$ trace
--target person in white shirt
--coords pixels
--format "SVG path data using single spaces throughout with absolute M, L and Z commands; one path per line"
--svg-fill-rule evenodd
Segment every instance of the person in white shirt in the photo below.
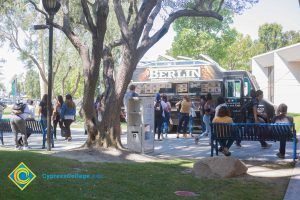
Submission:
M 218 115 L 219 109 L 224 106 L 225 107 L 227 107 L 227 103 L 226 105 L 225 100 L 222 96 L 219 96 L 217 99 L 217 107 L 215 109 L 215 117 L 214 115 L 215 119 Z
M 35 119 L 35 107 L 33 103 L 34 103 L 33 100 L 28 100 L 28 105 L 27 103 L 31 116 L 30 117 L 31 119 Z
M 32 114 L 28 107 L 28 105 L 23 103 L 20 103 L 13 106 L 12 113 L 10 121 L 12 131 L 14 135 L 15 147 L 16 149 L 20 149 L 20 147 L 18 141 L 18 133 L 21 133 L 22 141 L 23 139 L 24 145 L 23 150 L 27 150 L 28 148 L 27 136 L 26 131 L 26 120 L 28 117 L 29 119 Z

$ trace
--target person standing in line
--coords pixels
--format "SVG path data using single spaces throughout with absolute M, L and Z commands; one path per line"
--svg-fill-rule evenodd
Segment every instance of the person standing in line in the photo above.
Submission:
M 1 101 L 0 106 L 0 120 L 2 120 L 3 112 L 4 110 L 7 106 L 3 103 Z M 3 138 L 3 133 L 1 130 L 0 135 L 1 144 L 4 145 Z
M 206 98 L 207 100 L 206 105 L 205 103 L 204 109 L 205 113 L 203 117 L 203 120 L 205 124 L 206 130 L 199 137 L 208 136 L 210 140 L 211 136 L 211 127 L 210 123 L 211 123 L 212 116 L 214 116 L 215 110 L 215 108 L 211 93 L 208 93 Z
M 58 95 L 56 99 L 56 101 L 54 107 L 52 118 L 53 122 L 54 134 L 54 139 L 57 139 L 56 134 L 57 124 L 59 124 L 59 126 L 61 129 L 62 135 L 61 133 L 62 137 L 64 135 L 63 131 L 64 131 L 63 123 L 62 123 L 60 114 L 62 105 L 63 105 L 64 101 L 63 102 L 63 97 L 60 95 Z
M 129 91 L 124 95 L 123 102 L 125 110 L 126 116 L 126 122 L 127 120 L 127 112 L 128 102 L 130 98 L 136 97 L 140 96 L 135 92 L 136 86 L 134 85 L 130 85 L 129 87 Z
M 194 137 L 192 133 L 193 133 L 193 124 L 194 120 L 192 120 L 196 117 L 195 106 L 194 102 L 191 102 L 191 104 L 189 116 L 189 131 L 190 137 Z
M 72 97 L 70 94 L 67 94 L 65 98 L 65 101 L 63 105 L 62 104 L 61 113 L 61 117 L 65 127 L 65 139 L 69 141 L 73 140 L 72 139 L 71 135 L 71 131 L 70 127 L 73 122 L 75 121 L 76 109 L 75 103 L 73 102 Z
M 164 110 L 165 110 L 167 105 L 166 104 L 165 102 L 161 101 L 161 97 L 159 93 L 157 93 L 155 98 L 154 107 L 154 114 L 155 112 L 154 121 L 155 121 L 154 128 L 154 134 L 157 133 L 158 135 L 158 141 L 159 141 L 163 140 L 160 138 L 162 130 L 163 119 L 164 115 Z
M 287 110 L 288 108 L 286 104 L 280 104 L 278 107 L 276 116 L 272 119 L 273 124 L 274 123 L 278 123 L 293 124 L 294 122 L 294 121 L 293 117 L 289 116 L 287 116 Z M 280 140 L 280 145 L 279 152 L 275 155 L 279 158 L 283 159 L 285 158 L 286 144 L 286 139 L 284 138 Z
M 179 133 L 180 135 L 182 128 L 184 133 L 183 136 L 185 139 L 187 136 L 187 128 L 189 121 L 189 116 L 191 104 L 190 98 L 186 95 L 183 98 L 183 100 L 176 103 L 176 107 L 180 108 L 179 115 L 179 121 L 177 131 L 177 138 L 179 138 Z
M 169 131 L 170 116 L 171 110 L 171 105 L 166 95 L 163 95 L 162 98 L 162 103 L 163 101 L 166 105 L 166 108 L 164 110 L 164 115 L 163 119 L 162 132 L 165 133 L 165 137 L 167 138 L 167 135 Z

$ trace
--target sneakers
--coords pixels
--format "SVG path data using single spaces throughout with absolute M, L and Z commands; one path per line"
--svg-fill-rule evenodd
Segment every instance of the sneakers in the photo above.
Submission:
M 24 145 L 23 150 L 29 150 L 31 148 L 27 146 L 25 146 Z
M 277 157 L 281 159 L 285 159 L 285 155 L 280 153 L 279 151 L 276 155 Z
M 222 153 L 226 156 L 230 156 L 231 154 L 231 153 L 227 147 L 224 147 Z
M 272 147 L 272 144 L 267 144 L 267 143 L 261 146 L 263 149 L 268 149 Z
M 21 147 L 19 146 L 15 146 L 15 150 L 21 150 Z
M 67 140 L 69 143 L 72 139 L 72 137 L 68 137 Z

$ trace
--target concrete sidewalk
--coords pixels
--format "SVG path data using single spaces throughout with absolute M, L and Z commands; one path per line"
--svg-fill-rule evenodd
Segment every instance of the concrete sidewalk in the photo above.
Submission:
M 177 139 L 175 134 L 170 134 L 162 141 L 154 141 L 154 151 L 148 155 L 160 158 L 167 159 L 181 158 L 184 159 L 199 159 L 210 156 L 210 146 L 208 145 L 209 141 L 207 137 L 201 139 L 196 145 L 193 138 L 181 138 Z M 292 142 L 287 142 L 286 149 L 286 160 L 278 159 L 276 155 L 279 149 L 279 142 L 269 142 L 273 146 L 269 149 L 262 149 L 259 142 L 242 142 L 242 148 L 238 148 L 234 144 L 230 149 L 232 156 L 243 160 L 271 161 L 275 162 L 279 161 L 284 162 L 292 162 Z M 290 200 L 299 199 L 300 195 L 300 162 L 297 162 L 294 169 L 284 170 L 276 170 L 264 168 L 264 169 L 258 167 L 252 166 L 249 167 L 249 174 L 256 176 L 272 177 L 277 176 L 292 176 L 285 196 L 285 200 Z M 84 134 L 84 129 L 72 129 L 72 141 L 70 142 L 64 140 L 60 135 L 60 131 L 57 132 L 57 140 L 55 140 L 55 148 L 52 149 L 51 153 L 69 150 L 82 146 L 85 142 L 88 136 Z M 28 140 L 31 150 L 37 151 L 41 151 L 45 153 L 50 153 L 41 149 L 42 145 L 42 135 L 33 134 Z M 4 133 L 4 146 L 0 146 L 0 150 L 7 149 L 11 150 L 14 149 L 14 144 L 12 134 Z M 127 148 L 127 134 L 122 134 L 121 137 L 122 144 Z M 218 156 L 223 156 L 221 152 Z

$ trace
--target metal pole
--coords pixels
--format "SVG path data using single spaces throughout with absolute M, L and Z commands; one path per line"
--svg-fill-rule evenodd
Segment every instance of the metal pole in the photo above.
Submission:
M 50 151 L 51 151 L 51 139 L 53 138 L 50 138 L 51 134 L 51 125 L 52 107 L 52 67 L 52 58 L 53 40 L 53 27 L 52 23 L 53 21 L 54 15 L 50 15 L 49 18 L 49 22 L 51 22 L 47 24 L 49 24 L 49 49 L 48 68 L 48 90 L 47 109 L 47 150 Z

